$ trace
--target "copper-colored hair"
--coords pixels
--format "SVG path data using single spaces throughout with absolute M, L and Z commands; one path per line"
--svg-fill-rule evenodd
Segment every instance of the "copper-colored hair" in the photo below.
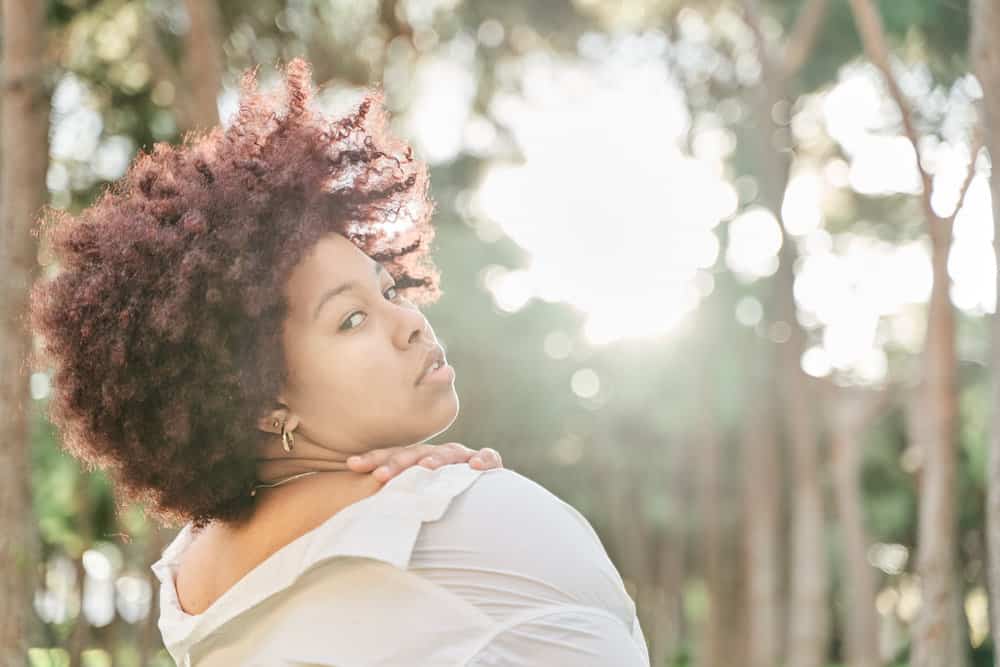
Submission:
M 57 275 L 33 285 L 30 302 L 30 325 L 43 339 L 41 354 L 32 359 L 35 368 L 54 368 L 49 417 L 59 429 L 65 449 L 90 466 L 104 468 L 115 481 L 120 501 L 140 501 L 163 523 L 192 520 L 198 529 L 214 519 L 236 523 L 251 514 L 256 445 L 267 435 L 256 429 L 257 420 L 269 411 L 287 375 L 280 333 L 288 309 L 282 290 L 291 270 L 324 234 L 340 233 L 389 270 L 403 293 L 419 306 L 440 297 L 439 276 L 428 254 L 434 234 L 426 165 L 414 158 L 409 147 L 388 133 L 381 90 L 369 90 L 354 113 L 334 120 L 314 108 L 310 67 L 298 58 L 285 66 L 283 88 L 269 95 L 258 91 L 255 70 L 244 74 L 239 110 L 230 127 L 187 136 L 179 147 L 161 143 L 136 158 L 125 175 L 76 217 L 51 209 L 38 220 L 60 265 Z

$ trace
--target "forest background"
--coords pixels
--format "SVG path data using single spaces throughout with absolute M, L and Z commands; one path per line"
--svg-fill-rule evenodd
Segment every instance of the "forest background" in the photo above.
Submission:
M 1000 154 L 1000 7 L 990 0 L 508 0 L 2 0 L 0 134 L 0 496 L 0 665 L 170 665 L 156 629 L 157 592 L 149 566 L 173 535 L 134 506 L 117 512 L 110 483 L 65 454 L 45 415 L 51 374 L 23 366 L 33 342 L 22 324 L 29 284 L 57 267 L 29 230 L 42 205 L 79 211 L 122 173 L 136 153 L 231 118 L 241 71 L 259 64 L 262 86 L 276 81 L 278 65 L 299 54 L 311 61 L 326 109 L 346 109 L 373 82 L 383 85 L 396 129 L 431 164 L 443 298 L 426 310 L 456 369 L 462 415 L 441 440 L 499 449 L 506 463 L 581 510 L 593 524 L 634 597 L 655 666 L 999 665 L 990 628 L 1000 627 L 1000 337 L 996 307 L 1000 173 L 990 171 L 990 156 Z

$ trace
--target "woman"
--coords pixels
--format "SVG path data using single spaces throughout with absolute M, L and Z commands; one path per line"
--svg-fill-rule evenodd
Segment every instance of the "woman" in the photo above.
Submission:
M 253 72 L 245 75 L 240 110 L 231 125 L 139 157 L 122 180 L 75 220 L 56 214 L 50 239 L 64 271 L 32 291 L 32 320 L 56 369 L 51 414 L 71 452 L 110 470 L 125 498 L 143 500 L 160 521 L 186 523 L 152 568 L 161 581 L 159 626 L 169 652 L 182 665 L 649 665 L 633 602 L 593 530 L 583 516 L 537 484 L 502 467 L 491 449 L 478 469 L 466 463 L 472 452 L 457 445 L 432 449 L 438 461 L 412 465 L 431 450 L 418 443 L 447 429 L 459 413 L 453 371 L 418 305 L 439 297 L 438 274 L 428 256 L 433 233 L 426 167 L 387 130 L 380 92 L 370 93 L 354 113 L 333 122 L 314 109 L 309 67 L 296 59 L 286 67 L 285 96 L 258 93 Z M 385 460 L 391 453 L 397 468 L 368 474 L 372 464 L 354 456 Z

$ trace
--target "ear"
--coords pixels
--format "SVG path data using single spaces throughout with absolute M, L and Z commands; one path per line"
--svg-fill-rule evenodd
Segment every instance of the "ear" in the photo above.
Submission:
M 257 424 L 258 429 L 265 432 L 280 435 L 282 431 L 283 424 L 286 431 L 294 431 L 300 423 L 300 418 L 291 411 L 283 401 L 279 398 L 277 407 L 258 419 Z
M 257 428 L 262 431 L 269 433 L 277 434 L 281 434 L 281 424 L 286 421 L 288 416 L 286 409 L 275 409 L 258 419 L 257 424 Z

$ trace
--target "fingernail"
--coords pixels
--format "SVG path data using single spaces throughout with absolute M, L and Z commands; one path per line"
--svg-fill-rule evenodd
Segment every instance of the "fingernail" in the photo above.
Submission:
M 387 476 L 389 473 L 389 468 L 386 466 L 380 466 L 375 472 L 376 475 L 381 476 Z
M 347 461 L 349 463 L 356 463 L 360 462 L 361 458 L 361 457 L 356 455 L 348 458 Z
M 426 458 L 420 463 L 425 467 L 432 467 L 437 465 L 441 462 L 435 458 Z

